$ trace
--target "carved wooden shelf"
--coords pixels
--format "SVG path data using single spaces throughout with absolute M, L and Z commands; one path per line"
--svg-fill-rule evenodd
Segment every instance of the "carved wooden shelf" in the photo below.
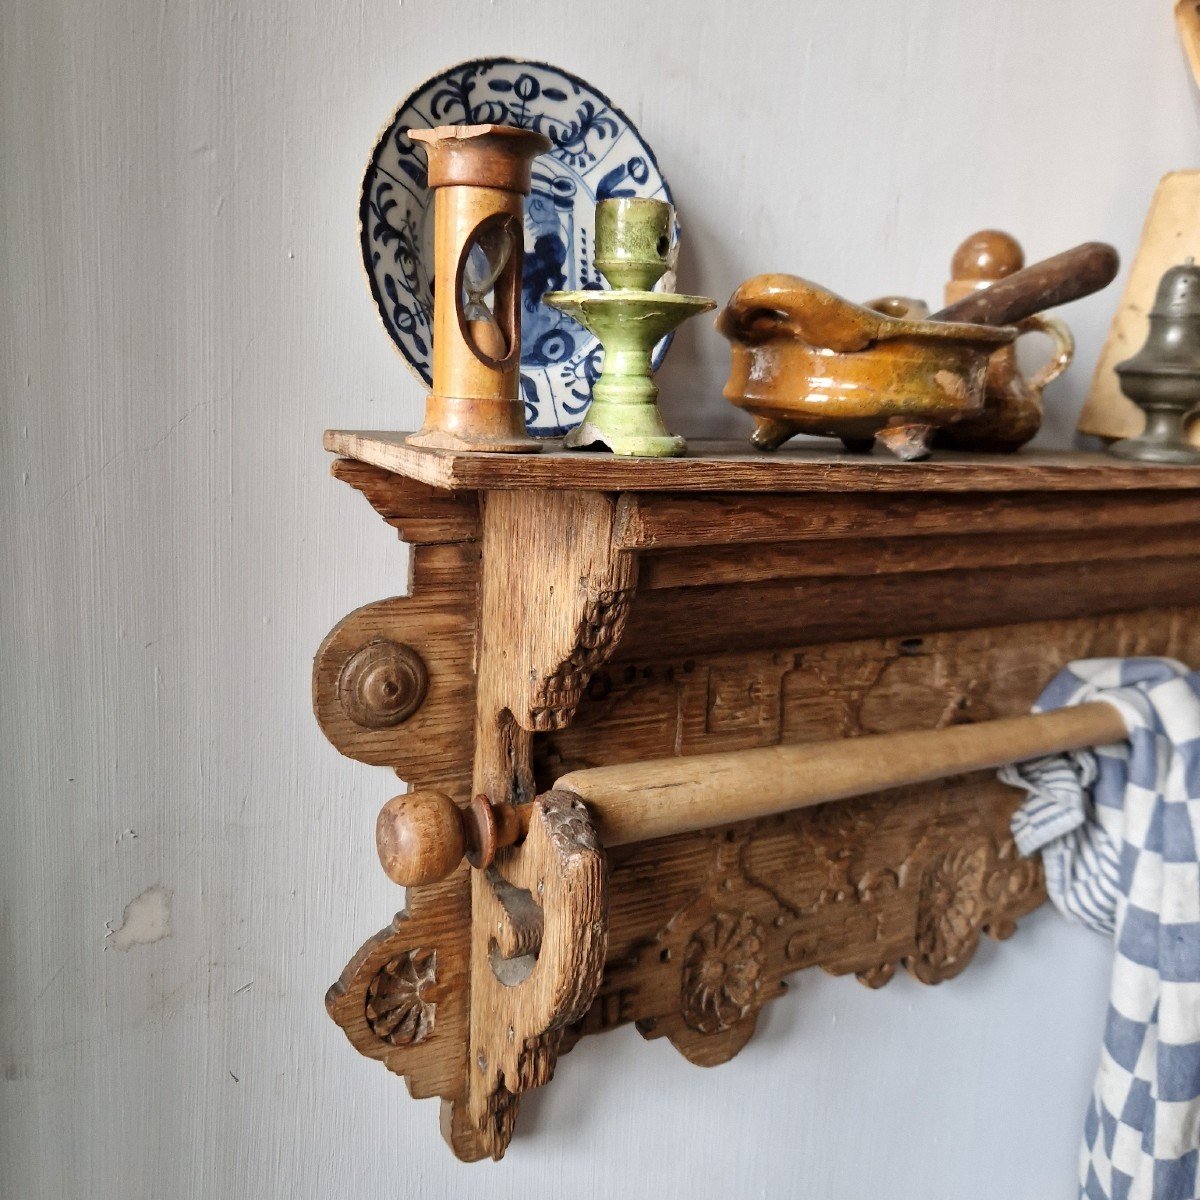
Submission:
M 709 1066 L 731 1058 L 752 1035 L 757 1013 L 794 971 L 814 965 L 880 987 L 900 966 L 927 984 L 951 978 L 968 963 L 982 934 L 1003 938 L 1044 898 L 1038 865 L 1017 856 L 1007 826 L 1018 796 L 985 771 L 602 851 L 585 807 L 552 786 L 566 774 L 597 766 L 955 725 L 1021 715 L 1062 663 L 1091 655 L 1165 654 L 1200 661 L 1200 469 L 1147 467 L 1092 455 L 942 456 L 917 465 L 790 449 L 769 456 L 702 442 L 688 459 L 637 461 L 596 454 L 466 455 L 408 448 L 401 433 L 328 432 L 334 475 L 358 489 L 412 548 L 409 594 L 359 608 L 328 634 L 314 665 L 314 708 L 327 737 L 347 756 L 394 769 L 412 788 L 444 792 L 464 807 L 481 792 L 495 802 L 530 802 L 526 840 L 496 854 L 494 865 L 408 889 L 408 908 L 357 952 L 326 1001 L 356 1048 L 406 1077 L 413 1096 L 443 1098 L 443 1132 L 459 1158 L 500 1157 L 512 1134 L 520 1093 L 549 1080 L 556 1058 L 581 1036 L 633 1021 L 646 1037 L 666 1036 L 689 1060 Z
M 741 442 L 691 439 L 687 457 L 656 459 L 621 458 L 605 453 L 564 451 L 559 441 L 547 440 L 541 453 L 526 455 L 432 451 L 407 445 L 405 432 L 329 430 L 323 440 L 327 450 L 439 488 L 483 491 L 515 488 L 590 489 L 605 491 L 769 492 L 926 491 L 1123 490 L 1193 490 L 1200 486 L 1200 467 L 1180 467 L 1171 472 L 1148 471 L 1144 465 L 1097 453 L 1042 453 L 1027 451 L 1010 456 L 939 452 L 934 458 L 907 464 L 891 458 L 833 453 L 834 443 L 810 438 L 811 450 L 787 446 L 769 454 L 754 451 Z

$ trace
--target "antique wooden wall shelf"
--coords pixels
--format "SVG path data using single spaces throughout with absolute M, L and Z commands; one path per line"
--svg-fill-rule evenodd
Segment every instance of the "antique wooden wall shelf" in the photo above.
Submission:
M 881 987 L 899 966 L 927 984 L 961 972 L 984 934 L 1003 939 L 1044 897 L 1038 865 L 1017 856 L 1007 826 L 1018 796 L 982 767 L 1013 757 L 1117 736 L 1108 706 L 1049 720 L 1017 720 L 1063 662 L 1093 655 L 1165 654 L 1200 662 L 1200 468 L 1154 468 L 1091 455 L 946 456 L 911 464 L 785 449 L 768 458 L 722 444 L 694 444 L 692 457 L 638 462 L 585 454 L 473 455 L 406 446 L 403 433 L 327 433 L 335 475 L 357 489 L 412 548 L 409 593 L 352 612 L 325 638 L 314 663 L 314 706 L 325 735 L 348 757 L 393 768 L 416 793 L 385 805 L 378 827 L 380 855 L 392 878 L 413 880 L 406 909 L 360 948 L 326 998 L 329 1011 L 358 1050 L 405 1077 L 414 1097 L 441 1097 L 444 1135 L 459 1158 L 500 1157 L 512 1136 L 520 1094 L 549 1080 L 557 1058 L 581 1036 L 633 1021 L 645 1037 L 667 1037 L 690 1061 L 711 1066 L 734 1056 L 790 973 L 813 965 Z

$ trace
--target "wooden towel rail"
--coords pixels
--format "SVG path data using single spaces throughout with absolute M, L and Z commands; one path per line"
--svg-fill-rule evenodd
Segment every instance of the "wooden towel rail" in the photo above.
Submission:
M 928 731 L 911 731 L 590 768 L 560 776 L 553 790 L 584 801 L 603 845 L 622 845 L 775 814 L 1125 739 L 1128 731 L 1117 708 L 1099 701 L 1051 712 Z M 391 799 L 380 813 L 376 842 L 384 870 L 393 881 L 410 887 L 449 876 L 465 854 L 474 865 L 487 866 L 498 848 L 520 843 L 527 829 L 528 805 L 493 804 L 482 796 L 462 810 L 441 792 L 419 791 Z

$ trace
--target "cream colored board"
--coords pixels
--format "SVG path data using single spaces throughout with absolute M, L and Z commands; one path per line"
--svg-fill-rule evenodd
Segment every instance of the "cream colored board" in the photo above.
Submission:
M 1177 0 L 1174 11 L 1177 28 L 1194 78 L 1200 87 L 1200 0 Z
M 1161 275 L 1170 267 L 1184 261 L 1189 256 L 1200 258 L 1200 170 L 1186 170 L 1166 174 L 1158 185 L 1145 222 L 1139 246 L 1119 308 L 1116 312 L 1078 423 L 1079 432 L 1111 439 L 1138 435 L 1144 426 L 1143 414 L 1121 392 L 1114 369 L 1118 363 L 1134 355 L 1144 342 L 1148 329 L 1148 315 Z M 1191 439 L 1200 445 L 1200 426 L 1194 421 L 1191 428 Z

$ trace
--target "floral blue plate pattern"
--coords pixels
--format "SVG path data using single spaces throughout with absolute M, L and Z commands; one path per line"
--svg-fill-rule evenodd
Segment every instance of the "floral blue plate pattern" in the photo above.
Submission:
M 636 196 L 672 199 L 652 151 L 626 116 L 599 91 L 572 74 L 547 64 L 500 58 L 467 61 L 425 82 L 403 102 L 373 152 L 365 175 L 360 210 L 362 252 L 372 293 L 389 334 L 417 375 L 428 385 L 431 381 L 433 224 L 424 153 L 407 137 L 407 129 L 450 124 L 500 123 L 539 130 L 551 140 L 553 149 L 534 161 L 532 193 L 526 200 L 522 314 L 521 386 L 529 433 L 539 436 L 562 436 L 579 423 L 591 397 L 591 385 L 600 372 L 602 353 L 599 341 L 540 300 L 544 292 L 598 289 L 607 286 L 592 266 L 595 203 L 610 197 Z M 667 349 L 666 339 L 655 352 L 656 367 Z

